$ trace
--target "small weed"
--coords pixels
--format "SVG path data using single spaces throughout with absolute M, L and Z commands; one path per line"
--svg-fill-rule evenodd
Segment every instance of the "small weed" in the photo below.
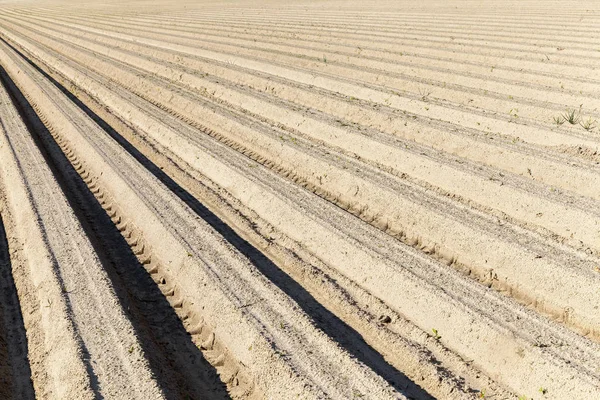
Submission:
M 483 389 L 479 392 L 478 397 L 481 398 L 485 398 L 486 391 L 487 390 Z
M 572 125 L 574 125 L 578 123 L 580 119 L 580 112 L 579 112 L 575 109 L 571 109 L 562 114 L 563 119 L 568 122 Z
M 553 117 L 553 120 L 556 125 L 559 126 L 563 124 L 564 124 L 565 121 L 563 117 L 561 116 L 557 116 L 559 117 Z
M 540 393 L 544 395 L 548 392 L 546 388 L 540 387 L 539 390 Z
M 587 131 L 589 131 L 595 128 L 596 126 L 596 120 L 595 120 L 590 117 L 585 121 L 581 121 L 579 124 Z
M 524 395 L 522 395 L 518 397 L 518 400 L 528 400 L 528 397 Z
M 518 111 L 520 111 L 516 108 L 511 108 L 508 113 L 509 114 L 511 118 L 518 118 Z
M 422 101 L 426 102 L 429 100 L 429 96 L 433 93 L 432 92 L 427 90 L 424 88 L 419 88 L 419 92 Z
M 434 339 L 438 340 L 442 338 L 441 337 L 439 334 L 437 329 L 433 328 L 432 327 L 432 331 L 434 335 Z
M 134 346 L 132 345 L 129 349 L 128 351 L 130 353 L 128 354 L 132 354 L 134 350 Z
M 323 62 L 326 63 L 327 63 L 327 59 L 325 55 L 323 55 Z

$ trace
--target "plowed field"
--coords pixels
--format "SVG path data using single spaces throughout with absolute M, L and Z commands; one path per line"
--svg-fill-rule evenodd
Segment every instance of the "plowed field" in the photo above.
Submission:
M 315 0 L 205 1 L 0 1 L 0 399 L 476 399 L 600 399 L 600 3 L 593 1 L 319 1 Z

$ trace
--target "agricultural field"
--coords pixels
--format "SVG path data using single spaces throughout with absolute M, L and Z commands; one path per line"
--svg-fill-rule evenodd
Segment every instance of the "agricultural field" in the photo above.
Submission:
M 0 399 L 600 399 L 600 1 L 344 0 L 46 1 L 0 0 Z

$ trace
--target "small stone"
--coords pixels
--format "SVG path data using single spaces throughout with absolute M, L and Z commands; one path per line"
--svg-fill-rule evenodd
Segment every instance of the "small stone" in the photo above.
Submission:
M 386 324 L 390 323 L 392 320 L 390 316 L 385 315 L 381 315 L 379 318 L 379 322 Z

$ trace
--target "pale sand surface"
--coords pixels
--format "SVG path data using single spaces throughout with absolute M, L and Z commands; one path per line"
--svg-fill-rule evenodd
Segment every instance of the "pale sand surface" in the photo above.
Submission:
M 600 398 L 600 78 L 600 2 L 551 1 L 180 1 L 141 1 L 78 2 L 66 1 L 0 1 L 0 210 L 3 228 L 0 233 L 0 398 L 98 398 L 117 399 L 244 398 L 591 399 Z

